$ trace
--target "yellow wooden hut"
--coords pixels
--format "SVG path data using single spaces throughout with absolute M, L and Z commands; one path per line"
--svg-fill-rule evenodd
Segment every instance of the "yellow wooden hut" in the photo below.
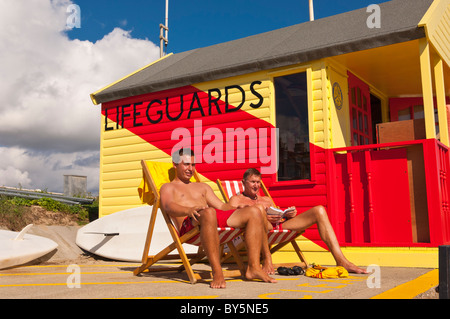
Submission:
M 140 160 L 170 161 L 170 153 L 186 137 L 201 156 L 196 169 L 213 188 L 216 179 L 240 179 L 244 170 L 250 167 L 266 168 L 263 178 L 277 204 L 283 207 L 295 205 L 300 212 L 318 204 L 325 206 L 344 252 L 359 264 L 403 266 L 437 267 L 437 246 L 450 243 L 449 172 L 449 134 L 448 119 L 450 87 L 450 0 L 393 0 L 378 5 L 211 46 L 169 55 L 92 94 L 92 102 L 101 104 L 100 217 L 142 205 L 136 191 L 142 177 Z M 309 260 L 325 264 L 332 262 L 319 238 L 317 229 L 309 229 L 299 242 Z M 274 261 L 290 261 L 291 253 L 287 248 Z M 239 139 L 230 141 L 230 132 L 244 137 L 240 144 Z

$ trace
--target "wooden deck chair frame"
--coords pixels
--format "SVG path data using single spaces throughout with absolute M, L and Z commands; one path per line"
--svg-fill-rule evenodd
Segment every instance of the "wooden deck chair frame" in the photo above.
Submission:
M 159 191 L 155 182 L 149 171 L 146 161 L 142 160 L 141 164 L 143 171 L 144 177 L 150 185 L 154 198 L 153 203 L 148 203 L 149 205 L 153 204 L 150 221 L 143 253 L 142 264 L 133 271 L 134 275 L 138 275 L 148 269 L 148 271 L 161 271 L 176 270 L 180 271 L 185 270 L 192 285 L 201 277 L 193 272 L 192 265 L 202 260 L 206 255 L 198 244 L 194 244 L 200 247 L 197 254 L 187 255 L 182 245 L 184 243 L 189 243 L 191 239 L 200 234 L 199 225 L 180 237 L 168 214 L 162 208 L 160 202 L 160 196 Z M 160 209 L 172 238 L 173 242 L 165 248 L 155 255 L 149 255 L 150 246 L 153 235 L 156 217 Z M 150 269 L 150 267 L 160 260 L 165 259 L 174 259 L 168 254 L 176 249 L 182 262 L 182 266 L 176 268 L 172 267 L 168 268 L 159 268 Z M 241 230 L 229 228 L 234 231 L 226 241 L 231 253 L 235 257 L 235 261 L 238 266 L 241 275 L 245 276 L 245 267 L 232 241 L 239 234 Z M 200 176 L 195 172 L 194 177 L 197 182 L 200 182 Z M 193 257 L 190 261 L 188 257 Z M 199 243 L 199 239 L 195 242 Z M 221 247 L 225 243 L 221 243 Z
M 278 251 L 289 243 L 293 246 L 294 250 L 302 263 L 304 263 L 304 267 L 307 268 L 308 264 L 304 255 L 297 243 L 296 239 L 305 232 L 298 232 L 286 230 L 284 231 L 285 237 L 277 230 L 273 230 L 268 233 L 268 240 L 270 248 L 270 251 L 272 254 Z M 243 191 L 243 186 L 241 181 L 222 181 L 218 178 L 216 182 L 223 197 L 226 202 L 229 202 L 231 196 L 229 196 L 231 190 L 233 195 Z M 265 196 L 269 197 L 274 207 L 278 207 L 275 203 L 273 199 L 265 185 L 261 179 L 261 190 Z M 237 246 L 238 250 L 243 247 Z M 230 259 L 231 255 L 225 257 Z M 225 188 L 223 184 L 228 184 Z M 276 237 L 281 236 L 278 238 Z

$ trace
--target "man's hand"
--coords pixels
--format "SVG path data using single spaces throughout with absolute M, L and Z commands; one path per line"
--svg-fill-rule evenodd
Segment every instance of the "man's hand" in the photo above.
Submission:
M 297 214 L 297 209 L 296 211 L 295 206 L 290 207 L 288 208 L 295 208 L 291 211 L 287 212 L 284 216 L 285 218 L 290 219 L 296 216 Z
M 272 224 L 276 224 L 280 222 L 281 220 L 281 216 L 277 215 L 271 215 L 267 214 L 266 217 L 267 215 L 267 220 Z
M 202 210 L 207 208 L 208 207 L 198 206 L 194 206 L 196 207 L 189 208 L 187 212 L 187 215 L 192 218 L 196 221 L 198 222 L 197 217 L 201 216 L 200 215 L 198 212 Z

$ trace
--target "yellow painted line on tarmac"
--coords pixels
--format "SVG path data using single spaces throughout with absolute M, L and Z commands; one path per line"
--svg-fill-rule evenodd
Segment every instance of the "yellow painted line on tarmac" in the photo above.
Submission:
M 348 284 L 338 285 L 328 285 L 327 283 L 321 284 L 314 284 L 308 283 L 305 283 L 297 285 L 299 287 L 317 288 L 324 288 L 335 289 L 339 289 L 344 288 L 348 286 Z
M 367 279 L 366 277 L 362 278 L 353 277 L 353 279 L 350 275 L 348 278 L 330 279 L 321 279 L 322 282 L 336 283 L 343 284 L 348 284 L 346 285 L 352 284 L 363 281 L 366 281 Z
M 67 268 L 68 266 L 76 264 L 77 266 L 84 267 L 138 267 L 141 265 L 139 264 L 80 264 L 72 263 L 74 264 L 62 265 L 37 265 L 25 266 L 14 268 L 7 269 L 5 270 L 18 269 L 39 268 Z M 163 264 L 159 264 L 157 265 L 161 265 Z
M 279 298 L 273 298 L 271 297 L 275 295 L 279 295 L 282 293 L 278 292 L 274 292 L 272 293 L 267 293 L 259 295 L 258 297 L 262 299 L 281 299 Z M 301 298 L 297 298 L 300 299 L 313 299 L 312 295 L 305 295 Z
M 35 268 L 66 268 L 72 265 L 76 265 L 82 268 L 84 267 L 87 268 L 106 268 L 108 267 L 123 268 L 125 267 L 136 268 L 142 265 L 140 264 L 80 264 L 72 263 L 74 264 L 60 265 L 32 265 L 6 269 L 0 270 L 0 273 L 4 271 L 9 271 L 13 269 L 16 270 Z M 171 266 L 175 267 L 183 265 L 181 264 L 168 264 L 170 263 L 160 264 L 159 263 L 154 266 L 162 266 L 167 267 Z
M 80 283 L 80 285 L 116 285 L 135 284 L 147 284 L 168 283 L 186 283 L 182 281 L 176 281 L 168 280 L 166 281 L 156 281 L 134 282 L 104 282 Z M 68 284 L 66 283 L 42 283 L 38 284 L 14 284 L 0 285 L 0 288 L 5 287 L 27 287 L 48 286 L 65 286 Z
M 299 280 L 299 277 L 289 278 L 281 277 L 283 278 L 276 278 L 277 281 L 294 281 Z
M 274 292 L 272 293 L 267 293 L 259 295 L 258 297 L 262 299 L 279 299 L 277 298 L 273 298 L 270 296 L 276 295 L 280 295 L 280 293 L 278 292 Z
M 65 272 L 61 273 L 57 272 L 59 273 L 23 273 L 13 274 L 15 273 L 7 274 L 0 274 L 0 277 L 17 276 L 34 276 L 53 275 L 69 275 L 74 272 Z M 97 274 L 122 274 L 133 273 L 130 271 L 114 271 L 116 272 L 111 271 L 111 272 L 78 272 L 76 273 L 82 275 Z
M 72 271 L 63 273 L 59 272 L 55 273 L 47 272 L 41 272 L 27 273 L 23 272 L 19 273 L 2 273 L 0 270 L 0 277 L 15 276 L 26 276 L 49 275 L 66 275 L 72 273 Z M 110 268 L 137 267 L 140 265 L 83 265 L 73 264 L 80 267 L 91 268 L 89 267 Z M 72 265 L 36 265 L 32 266 L 26 266 L 18 268 L 15 268 L 15 270 L 35 268 L 67 268 Z M 117 274 L 122 273 L 124 274 L 133 273 L 133 271 L 121 270 L 122 271 L 98 272 L 80 272 L 80 274 Z M 156 266 L 172 266 L 176 267 L 178 265 L 168 264 L 159 264 Z M 147 268 L 143 273 L 150 273 Z M 12 269 L 6 269 L 4 271 L 9 271 Z M 173 270 L 176 271 L 176 269 Z
M 371 298 L 372 299 L 411 299 L 435 286 L 437 286 L 439 282 L 439 269 L 435 269 L 423 275 L 422 275 L 415 279 L 384 292 Z
M 316 293 L 323 294 L 331 292 L 335 291 L 332 289 L 319 291 L 307 290 L 303 290 L 287 289 L 280 289 L 280 291 L 294 292 L 311 293 Z

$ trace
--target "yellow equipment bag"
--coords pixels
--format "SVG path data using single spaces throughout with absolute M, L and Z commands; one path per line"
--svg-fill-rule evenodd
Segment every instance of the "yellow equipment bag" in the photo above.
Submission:
M 331 278 L 347 278 L 348 276 L 348 271 L 343 267 L 342 266 L 332 267 L 326 268 L 328 267 L 323 267 L 319 265 L 313 265 L 313 266 L 306 269 L 305 274 L 305 275 L 309 277 L 322 279 Z

